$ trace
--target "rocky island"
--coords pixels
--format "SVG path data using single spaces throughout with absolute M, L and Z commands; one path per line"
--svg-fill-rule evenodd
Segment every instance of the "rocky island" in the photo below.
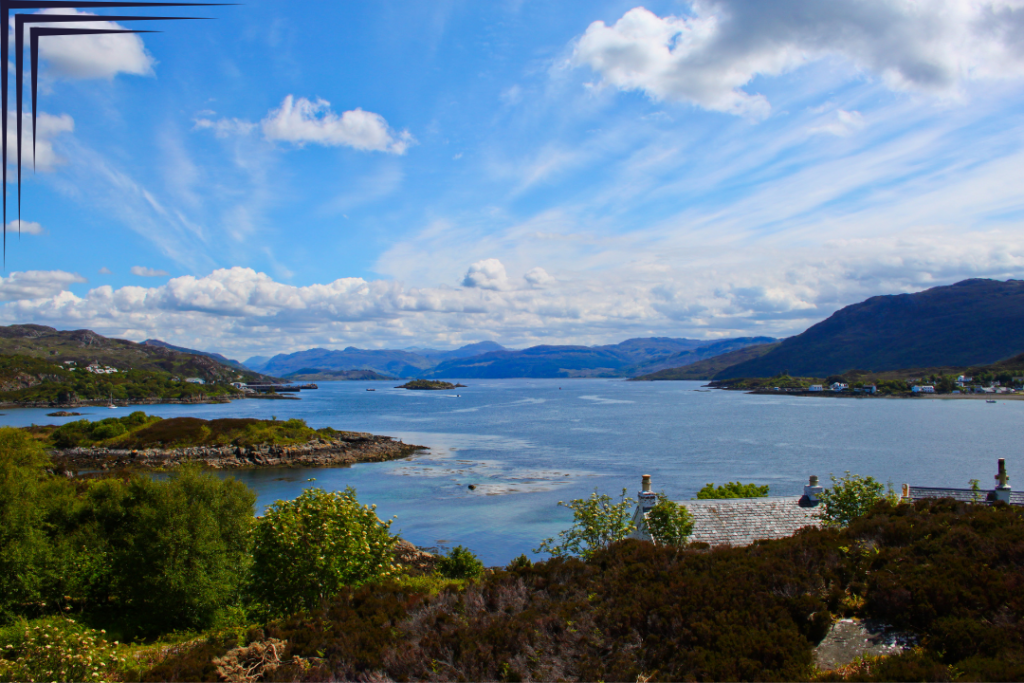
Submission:
M 405 384 L 394 388 L 414 390 L 448 390 L 458 388 L 464 388 L 467 386 L 460 383 L 453 384 L 449 382 L 434 380 L 424 380 L 420 379 L 410 381 Z
M 299 419 L 286 420 L 228 419 L 205 420 L 187 417 L 164 419 L 137 411 L 124 418 L 110 418 L 95 422 L 80 420 L 60 426 L 32 426 L 24 429 L 47 448 L 54 466 L 67 471 L 128 468 L 135 469 L 167 469 L 186 463 L 194 463 L 216 469 L 231 469 L 265 467 L 314 467 L 345 466 L 360 462 L 382 462 L 406 457 L 423 447 L 395 441 L 392 437 L 324 428 L 312 429 Z

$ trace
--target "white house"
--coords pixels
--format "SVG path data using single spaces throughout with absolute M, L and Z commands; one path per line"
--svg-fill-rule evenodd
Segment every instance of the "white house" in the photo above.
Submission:
M 836 392 L 840 392 L 849 388 L 849 384 L 838 382 L 834 382 L 830 387 L 831 391 Z
M 195 377 L 187 378 L 186 377 L 185 382 L 194 384 L 205 385 L 205 379 Z
M 818 384 L 819 385 L 811 385 L 808 389 L 808 391 L 813 392 L 821 392 L 824 390 L 822 385 Z
M 921 386 L 916 385 L 912 387 L 912 393 L 925 393 L 930 394 L 935 393 L 934 386 L 929 385 L 925 385 Z

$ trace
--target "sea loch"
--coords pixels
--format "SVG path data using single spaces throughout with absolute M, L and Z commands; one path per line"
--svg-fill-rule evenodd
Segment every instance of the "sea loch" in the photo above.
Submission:
M 362 502 L 376 505 L 382 519 L 397 515 L 395 526 L 407 539 L 420 546 L 464 544 L 490 565 L 503 564 L 565 527 L 572 516 L 556 502 L 599 492 L 616 494 L 625 486 L 633 497 L 642 473 L 653 474 L 654 488 L 678 500 L 690 498 L 703 483 L 736 480 L 770 484 L 773 495 L 799 494 L 809 474 L 818 474 L 827 485 L 828 475 L 848 470 L 901 484 L 966 486 L 973 477 L 988 486 L 996 457 L 1006 457 L 1011 475 L 1024 469 L 1019 444 L 1019 426 L 1024 418 L 1024 402 L 859 399 L 825 400 L 701 390 L 699 382 L 630 383 L 619 380 L 465 380 L 470 386 L 453 391 L 412 392 L 381 382 L 322 382 L 319 390 L 301 392 L 301 401 L 239 401 L 223 405 L 146 405 L 145 411 L 162 416 L 304 418 L 310 426 L 374 432 L 430 447 L 407 460 L 332 469 L 256 470 L 230 473 L 258 490 L 260 506 L 295 496 L 307 485 L 333 489 L 355 486 Z M 0 421 L 5 425 L 51 424 L 79 418 L 50 418 L 43 409 L 10 410 Z M 112 410 L 84 409 L 87 419 L 110 418 Z

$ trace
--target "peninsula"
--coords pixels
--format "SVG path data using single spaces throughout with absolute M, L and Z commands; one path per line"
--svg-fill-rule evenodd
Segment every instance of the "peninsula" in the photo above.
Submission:
M 345 466 L 361 462 L 382 462 L 406 457 L 425 447 L 397 442 L 391 437 L 359 432 L 340 431 L 330 428 L 312 429 L 301 419 L 286 420 L 226 419 L 206 420 L 188 417 L 164 419 L 137 411 L 123 418 L 110 418 L 94 422 L 79 420 L 60 426 L 35 426 L 22 428 L 46 447 L 56 468 L 71 471 L 83 469 L 169 469 L 185 463 L 194 463 L 215 469 L 235 469 L 269 467 L 316 467 Z

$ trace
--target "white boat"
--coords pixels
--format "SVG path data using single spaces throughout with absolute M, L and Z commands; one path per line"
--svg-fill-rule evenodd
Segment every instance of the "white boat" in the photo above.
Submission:
M 108 406 L 105 406 L 109 409 L 117 409 L 117 406 L 114 405 L 112 399 L 112 394 L 111 392 L 109 399 Z

